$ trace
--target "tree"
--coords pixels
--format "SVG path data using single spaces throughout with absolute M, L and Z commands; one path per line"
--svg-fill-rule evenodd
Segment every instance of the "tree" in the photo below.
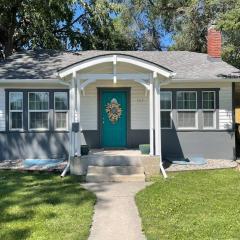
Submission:
M 240 21 L 239 14 L 240 12 L 239 1 L 231 0 L 207 0 L 205 1 L 193 0 L 189 2 L 187 7 L 185 7 L 183 12 L 178 16 L 177 20 L 174 25 L 174 33 L 173 38 L 175 43 L 171 48 L 171 50 L 185 50 L 190 51 L 201 52 L 205 53 L 207 50 L 207 32 L 208 28 L 212 23 L 216 23 L 219 29 L 223 31 L 223 52 L 222 56 L 224 60 L 231 64 L 235 66 L 240 67 L 239 44 L 240 40 L 240 36 L 239 32 L 240 28 Z
M 235 7 L 235 8 L 222 14 L 219 19 L 218 24 L 219 29 L 223 32 L 224 39 L 223 46 L 223 52 L 222 56 L 224 60 L 225 60 L 234 66 L 235 66 L 240 69 L 240 3 L 238 3 Z
M 161 50 L 165 49 L 162 39 L 167 33 L 173 31 L 173 24 L 176 18 L 181 10 L 188 0 L 131 0 L 120 0 L 116 1 L 119 2 L 126 6 L 125 11 L 122 10 L 121 17 L 125 19 L 125 23 L 131 28 L 138 45 L 138 49 L 145 50 Z
M 0 43 L 4 46 L 6 55 L 10 55 L 13 50 L 17 50 L 22 48 L 31 49 L 41 48 L 56 49 L 105 49 L 118 50 L 135 49 L 135 42 L 129 30 L 124 28 L 124 20 L 118 17 L 122 6 L 116 3 L 112 3 L 107 0 L 92 0 L 88 1 L 80 0 L 45 0 L 41 1 L 37 0 L 1 0 L 0 5 Z

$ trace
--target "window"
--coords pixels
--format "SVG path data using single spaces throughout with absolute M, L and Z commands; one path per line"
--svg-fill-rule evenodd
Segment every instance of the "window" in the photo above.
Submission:
M 29 92 L 28 99 L 29 120 L 29 129 L 32 130 L 45 130 L 49 129 L 49 93 L 47 92 Z
M 22 130 L 23 128 L 23 93 L 21 92 L 9 92 L 9 129 L 12 130 Z
M 68 120 L 68 96 L 67 92 L 55 92 L 54 95 L 54 101 L 55 119 L 55 129 L 60 130 L 67 130 L 68 123 L 67 118 Z
M 216 122 L 215 111 L 216 107 L 215 98 L 215 92 L 213 91 L 205 91 L 203 92 L 202 93 L 202 100 L 203 118 L 203 128 L 207 129 L 216 128 Z
M 177 107 L 178 111 L 177 116 L 178 128 L 188 129 L 191 128 L 197 128 L 197 92 L 193 91 L 180 91 L 178 92 L 177 93 Z
M 164 91 L 160 93 L 161 105 L 161 127 L 164 128 L 171 128 L 172 126 L 171 114 L 172 108 L 172 93 L 170 92 L 166 92 Z

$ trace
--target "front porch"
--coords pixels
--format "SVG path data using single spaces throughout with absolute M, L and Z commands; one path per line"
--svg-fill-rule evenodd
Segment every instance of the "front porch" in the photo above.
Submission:
M 81 157 L 81 144 L 87 144 L 91 147 L 120 149 L 127 148 L 137 148 L 139 144 L 150 143 L 150 156 L 158 156 L 161 160 L 161 137 L 160 92 L 160 85 L 168 82 L 175 73 L 161 66 L 127 55 L 115 53 L 116 54 L 109 54 L 88 59 L 60 70 L 58 74 L 62 81 L 69 85 L 70 92 L 69 133 L 70 144 L 69 147 L 69 153 L 72 158 L 74 156 Z
M 84 156 L 71 158 L 70 170 L 72 174 L 79 175 L 87 175 L 87 181 L 90 181 L 90 177 L 96 181 L 98 179 L 102 179 L 102 181 L 134 181 L 133 180 L 143 181 L 151 176 L 159 174 L 159 157 L 157 156 L 142 155 L 139 150 L 132 149 L 124 150 L 112 150 L 96 149 L 92 149 L 89 154 Z

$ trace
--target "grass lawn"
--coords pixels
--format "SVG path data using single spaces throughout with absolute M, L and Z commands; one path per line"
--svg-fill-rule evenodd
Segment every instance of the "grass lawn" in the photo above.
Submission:
M 210 171 L 202 171 L 175 173 L 171 174 L 169 179 L 165 180 L 158 178 L 154 179 L 155 183 L 140 192 L 136 196 L 136 201 L 142 220 L 143 229 L 148 240 L 169 239 L 222 239 L 240 239 L 240 172 L 233 170 L 214 170 Z
M 0 171 L 0 239 L 5 240 L 21 240 L 25 239 L 34 240 L 58 240 L 62 239 L 67 240 L 84 240 L 88 238 L 93 213 L 93 209 L 95 202 L 95 196 L 81 187 L 77 177 L 69 176 L 61 179 L 59 175 L 40 173 L 42 174 L 20 173 L 9 171 Z

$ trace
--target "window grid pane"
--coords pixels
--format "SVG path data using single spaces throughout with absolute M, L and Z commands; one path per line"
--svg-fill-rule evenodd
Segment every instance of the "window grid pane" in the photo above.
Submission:
M 165 110 L 171 110 L 172 108 L 172 96 L 171 92 L 162 92 L 160 93 L 161 103 L 161 111 L 162 109 Z
M 215 92 L 204 92 L 202 93 L 203 103 L 203 109 L 208 109 L 210 110 L 215 109 Z
M 55 110 L 67 110 L 68 108 L 68 96 L 67 92 L 55 92 L 54 95 L 54 104 Z
M 161 114 L 161 128 L 171 128 L 171 112 L 169 111 L 162 111 Z
M 48 112 L 30 112 L 29 117 L 30 117 L 29 122 L 30 120 L 30 129 L 48 129 Z
M 67 127 L 67 112 L 57 112 L 55 113 L 56 123 L 56 129 L 66 129 Z
M 22 129 L 22 112 L 10 112 L 10 129 Z
M 189 110 L 187 109 L 192 110 L 197 108 L 196 93 L 197 92 L 177 92 L 177 107 L 178 109 Z
M 204 128 L 213 128 L 215 127 L 214 120 L 214 112 L 212 111 L 205 111 L 204 110 L 203 115 Z
M 48 110 L 49 108 L 49 96 L 48 92 L 34 92 L 29 93 L 29 109 L 32 110 Z
M 21 92 L 10 92 L 9 94 L 10 110 L 22 110 L 23 106 L 23 93 Z
M 181 112 L 178 112 L 178 127 L 187 128 L 195 128 L 196 126 L 196 112 L 183 111 L 179 111 Z

